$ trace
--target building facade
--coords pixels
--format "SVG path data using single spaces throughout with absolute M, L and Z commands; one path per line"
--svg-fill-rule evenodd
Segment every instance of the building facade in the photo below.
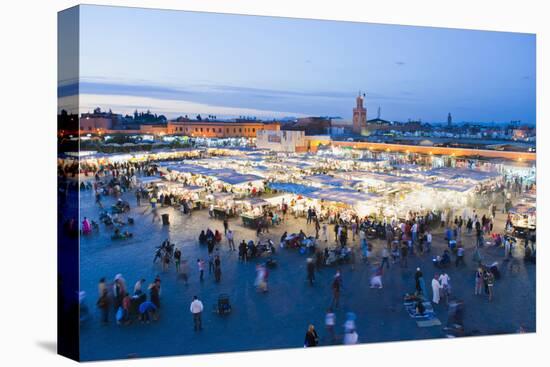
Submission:
M 223 121 L 171 121 L 167 123 L 166 133 L 170 135 L 181 135 L 193 137 L 224 138 L 237 137 L 256 138 L 259 131 L 265 130 L 276 131 L 280 130 L 280 124 L 276 122 L 246 121 L 227 122 Z

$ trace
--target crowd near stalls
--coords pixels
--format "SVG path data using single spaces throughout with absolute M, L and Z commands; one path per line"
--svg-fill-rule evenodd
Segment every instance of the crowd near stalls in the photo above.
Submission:
M 124 193 L 134 193 L 137 207 L 146 205 L 154 221 L 161 220 L 157 208 L 174 207 L 187 216 L 200 209 L 205 217 L 204 229 L 197 233 L 197 242 L 208 249 L 208 265 L 201 257 L 196 264 L 202 282 L 206 267 L 211 268 L 217 282 L 221 281 L 219 247 L 227 242 L 230 251 L 236 251 L 239 261 L 246 263 L 250 258 L 266 256 L 265 261 L 257 263 L 255 284 L 260 292 L 268 292 L 268 268 L 276 266 L 273 256 L 280 249 L 295 249 L 310 256 L 306 264 L 309 284 L 314 285 L 315 270 L 323 266 L 354 264 L 357 257 L 368 264 L 374 239 L 382 243 L 381 264 L 376 266 L 370 284 L 372 288 L 382 288 L 383 268 L 391 262 L 406 267 L 411 253 L 426 254 L 432 250 L 432 231 L 443 235 L 446 251 L 428 256 L 436 268 L 444 268 L 454 261 L 457 267 L 463 262 L 466 235 L 473 240 L 476 250 L 489 244 L 505 248 L 509 257 L 512 242 L 521 239 L 527 258 L 536 259 L 536 217 L 534 167 L 515 167 L 508 162 L 451 160 L 441 157 L 414 157 L 404 154 L 336 149 L 300 154 L 283 154 L 243 149 L 203 149 L 137 154 L 99 156 L 93 153 L 79 157 L 62 157 L 59 161 L 59 176 L 66 180 L 77 175 L 89 179 L 80 181 L 82 190 L 94 190 L 96 203 L 101 209 L 99 220 L 112 231 L 113 240 L 131 239 L 132 211 L 133 203 L 123 200 Z M 431 308 L 422 273 L 417 269 L 414 295 L 405 295 L 405 304 L 412 317 L 424 318 Z M 187 284 L 187 264 L 181 260 L 173 244 L 167 239 L 157 250 L 154 261 L 160 261 L 163 268 L 173 261 Z M 137 312 L 145 322 L 154 319 L 159 308 L 160 278 L 149 286 L 152 305 L 140 301 Z M 484 284 L 490 300 L 498 270 L 479 259 L 479 275 L 476 279 L 476 290 Z M 446 293 L 449 280 L 442 275 L 432 280 L 433 303 L 437 304 Z M 332 301 L 328 316 L 338 306 L 342 281 L 337 269 L 331 285 Z M 257 237 L 235 239 L 233 229 L 237 225 L 255 229 Z M 99 224 L 88 218 L 81 218 L 83 235 L 91 234 Z M 285 230 L 290 220 L 301 217 L 306 218 L 303 228 Z M 494 231 L 497 214 L 507 218 L 504 232 Z M 276 225 L 285 232 L 274 241 L 266 235 Z M 124 292 L 117 290 L 116 306 L 125 309 Z M 116 198 L 115 205 L 104 207 L 102 199 L 105 195 Z M 121 275 L 115 279 L 115 286 L 125 288 Z M 141 285 L 136 285 L 135 296 L 141 297 Z M 346 335 L 354 333 L 355 327 L 346 326 Z M 351 314 L 345 325 L 353 325 L 354 318 Z M 168 218 L 162 217 L 163 224 L 169 224 Z M 223 229 L 214 229 L 223 221 Z M 74 231 L 74 223 L 65 227 Z M 200 330 L 200 319 L 195 329 Z
M 100 153 L 93 151 L 67 152 L 58 157 L 58 165 L 59 171 L 64 173 L 68 177 L 79 177 L 83 179 L 106 168 L 126 164 L 143 167 L 149 164 L 169 161 L 196 160 L 202 157 L 239 156 L 243 156 L 245 151 L 237 149 L 213 148 L 188 148 L 184 149 L 164 149 L 152 151 L 125 153 Z
M 354 216 L 369 217 L 386 222 L 405 219 L 410 212 L 430 212 L 437 214 L 447 211 L 468 215 L 466 208 L 484 208 L 496 201 L 505 202 L 505 211 L 510 212 L 512 224 L 533 230 L 536 213 L 534 199 L 536 192 L 534 167 L 501 160 L 471 160 L 429 156 L 415 157 L 404 153 L 376 152 L 337 148 L 320 150 L 317 154 L 284 154 L 258 150 L 238 149 L 203 148 L 158 151 L 145 153 L 105 154 L 81 151 L 77 157 L 67 154 L 59 159 L 59 171 L 66 176 L 82 175 L 91 179 L 99 173 L 122 170 L 123 174 L 107 185 L 109 190 L 120 190 L 137 187 L 151 194 L 154 188 L 155 194 L 174 202 L 189 201 L 191 207 L 209 206 L 214 216 L 221 218 L 243 214 L 251 218 L 258 217 L 258 210 L 264 211 L 269 205 L 247 204 L 239 200 L 276 192 L 291 195 L 287 201 L 289 212 L 295 215 L 303 215 L 312 206 L 322 218 L 333 220 L 337 214 L 345 221 Z M 512 207 L 511 194 L 526 196 L 519 204 Z

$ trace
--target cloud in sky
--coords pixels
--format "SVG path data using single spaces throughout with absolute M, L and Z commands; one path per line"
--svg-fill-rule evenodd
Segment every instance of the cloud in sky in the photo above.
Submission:
M 195 102 L 179 99 L 170 99 L 128 95 L 108 94 L 94 94 L 80 93 L 79 98 L 80 112 L 92 111 L 95 107 L 99 106 L 104 110 L 111 109 L 115 112 L 125 114 L 132 114 L 136 109 L 140 110 L 149 109 L 152 113 L 162 114 L 171 117 L 187 114 L 190 116 L 194 116 L 198 114 L 205 115 L 212 114 L 223 118 L 242 116 L 240 115 L 255 116 L 262 118 L 280 118 L 290 116 L 301 117 L 306 115 L 300 113 L 288 111 L 275 111 L 259 109 L 229 107 Z M 60 106 L 64 106 L 72 103 L 72 96 L 60 97 Z
M 118 106 L 127 109 L 128 105 L 134 109 L 143 110 L 147 109 L 161 111 L 170 118 L 186 114 L 193 115 L 200 108 L 204 113 L 222 115 L 219 111 L 231 111 L 227 114 L 233 116 L 248 115 L 253 112 L 255 116 L 266 118 L 277 118 L 285 116 L 310 116 L 319 115 L 347 117 L 355 103 L 356 92 L 350 91 L 326 90 L 313 91 L 303 90 L 284 90 L 208 83 L 179 85 L 163 84 L 154 84 L 141 80 L 120 80 L 108 81 L 101 78 L 85 77 L 78 83 L 61 83 L 58 88 L 58 95 L 68 101 L 68 96 L 83 95 L 93 95 L 95 99 L 85 98 L 89 104 L 79 109 L 85 112 L 96 107 L 104 109 L 112 108 L 116 112 L 120 112 Z M 367 91 L 368 103 L 375 105 L 391 103 L 418 103 L 418 97 L 410 95 L 401 95 L 391 96 L 374 91 Z M 102 96 L 107 96 L 118 96 L 116 105 Z M 138 101 L 148 101 L 141 106 Z M 168 110 L 167 103 L 171 106 Z

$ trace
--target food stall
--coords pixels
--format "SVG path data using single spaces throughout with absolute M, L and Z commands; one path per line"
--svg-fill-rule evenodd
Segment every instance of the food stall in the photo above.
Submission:
M 213 216 L 217 219 L 226 219 L 235 216 L 235 206 L 234 195 L 230 193 L 218 192 L 206 195 L 206 199 L 213 207 Z
M 257 228 L 262 219 L 264 215 L 265 208 L 269 206 L 269 202 L 263 199 L 259 198 L 245 198 L 247 199 L 240 200 L 236 202 L 237 207 L 241 210 L 241 216 L 243 223 L 245 227 L 253 228 Z
M 522 238 L 526 238 L 529 233 L 536 230 L 536 207 L 528 203 L 521 203 L 514 206 L 509 210 L 509 214 L 511 218 L 511 222 L 513 227 L 513 235 Z

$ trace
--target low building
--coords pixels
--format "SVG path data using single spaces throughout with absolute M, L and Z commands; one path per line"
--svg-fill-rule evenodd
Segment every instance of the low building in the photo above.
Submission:
M 190 120 L 188 121 L 171 121 L 167 123 L 166 133 L 170 135 L 181 135 L 193 137 L 222 138 L 238 137 L 255 138 L 257 137 L 258 132 L 265 130 L 274 131 L 280 130 L 280 124 L 276 122 L 248 121 L 206 121 Z
M 308 148 L 305 133 L 306 132 L 297 130 L 293 131 L 289 130 L 262 130 L 257 133 L 256 142 L 256 147 L 262 149 L 267 149 L 279 152 L 306 152 Z

